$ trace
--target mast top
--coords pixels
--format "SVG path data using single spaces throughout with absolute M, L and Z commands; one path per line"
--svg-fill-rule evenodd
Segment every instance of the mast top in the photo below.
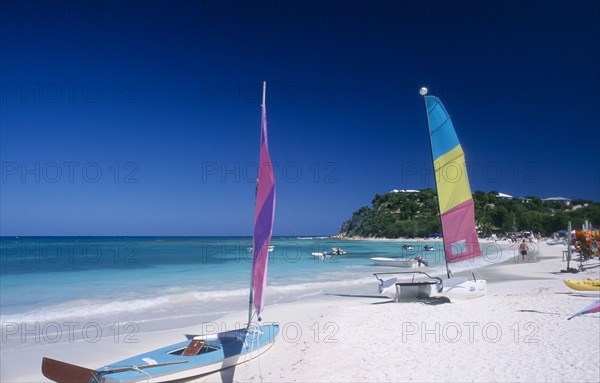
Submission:
M 424 96 L 427 95 L 428 91 L 429 90 L 425 87 L 421 87 L 419 91 L 420 95 Z

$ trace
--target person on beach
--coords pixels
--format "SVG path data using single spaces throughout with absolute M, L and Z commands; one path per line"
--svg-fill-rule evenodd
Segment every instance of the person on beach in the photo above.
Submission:
M 523 262 L 525 262 L 525 258 L 527 255 L 528 250 L 528 246 L 525 239 L 524 238 L 519 246 L 519 248 L 522 258 Z
M 423 259 L 420 255 L 418 255 L 415 257 L 415 261 L 416 259 L 418 263 L 418 267 L 421 267 L 421 265 L 428 266 L 428 262 Z
M 420 267 L 422 263 L 422 257 L 419 255 L 418 254 L 415 258 L 415 259 L 418 263 L 418 267 Z

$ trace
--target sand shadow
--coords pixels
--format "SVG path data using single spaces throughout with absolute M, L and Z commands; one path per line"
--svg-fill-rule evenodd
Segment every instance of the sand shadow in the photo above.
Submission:
M 597 265 L 592 265 L 586 266 L 585 264 L 582 268 L 582 271 L 591 270 L 591 269 L 600 268 L 600 264 L 595 264 Z
M 423 300 L 423 303 L 429 305 L 439 305 L 449 303 L 451 303 L 451 301 L 448 297 L 442 296 L 440 297 L 434 297 Z
M 234 377 L 236 368 L 236 366 L 232 366 L 232 367 L 227 368 L 220 371 L 221 379 L 222 383 L 231 383 L 234 381 Z
M 562 313 L 548 312 L 544 312 L 536 310 L 532 310 L 522 309 L 521 310 L 517 310 L 517 312 L 530 313 L 535 313 L 549 315 L 563 316 L 566 315 Z
M 388 299 L 388 300 L 381 302 L 373 302 L 369 304 L 371 305 L 379 305 L 384 304 L 397 303 L 393 300 Z
M 379 295 L 371 295 L 351 294 L 341 294 L 327 293 L 323 294 L 326 295 L 353 298 L 360 298 L 379 299 L 390 299 L 386 297 Z
M 420 303 L 433 306 L 440 305 L 452 302 L 448 297 L 440 296 L 442 297 L 433 297 L 421 299 L 417 298 L 411 299 L 401 300 L 398 302 L 389 299 L 383 302 L 377 302 L 369 303 L 372 305 L 390 304 L 399 303 L 399 304 L 404 303 Z

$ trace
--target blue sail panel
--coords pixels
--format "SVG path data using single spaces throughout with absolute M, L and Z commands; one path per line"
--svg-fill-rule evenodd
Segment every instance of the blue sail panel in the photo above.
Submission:
M 458 139 L 449 115 L 440 100 L 433 96 L 425 96 L 428 114 L 429 127 L 431 138 L 431 142 L 434 160 L 455 148 L 459 143 Z

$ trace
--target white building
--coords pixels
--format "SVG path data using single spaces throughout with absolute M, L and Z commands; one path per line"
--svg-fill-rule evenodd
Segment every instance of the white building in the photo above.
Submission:
M 541 200 L 544 202 L 558 202 L 568 205 L 572 202 L 572 200 L 564 197 L 551 197 L 547 198 Z

